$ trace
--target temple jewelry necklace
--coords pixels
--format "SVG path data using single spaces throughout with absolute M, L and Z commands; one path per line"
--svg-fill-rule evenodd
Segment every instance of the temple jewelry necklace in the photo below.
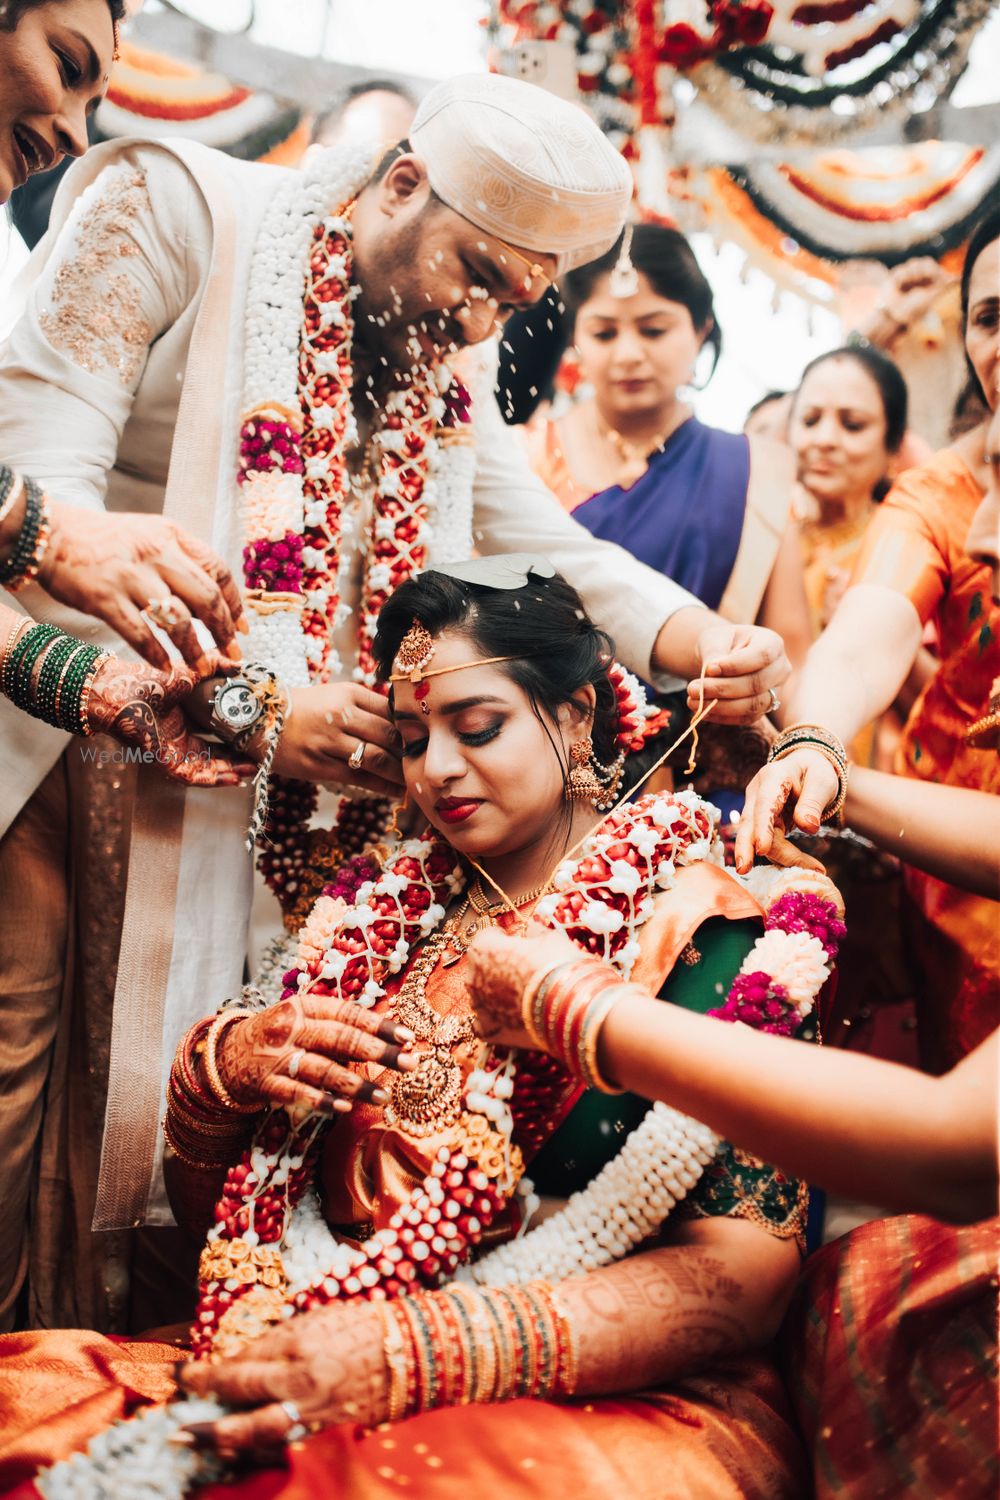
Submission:
M 394 1014 L 430 1048 L 421 1054 L 417 1068 L 409 1073 L 394 1073 L 385 1082 L 390 1098 L 384 1115 L 388 1124 L 402 1127 L 408 1134 L 418 1137 L 434 1133 L 457 1121 L 462 1109 L 463 1072 L 453 1056 L 458 1047 L 477 1040 L 471 1015 L 440 1017 L 425 996 L 429 978 L 450 947 L 459 948 L 459 957 L 466 948 L 455 927 L 469 905 L 467 900 L 455 918 L 450 919 L 428 938 L 411 965 L 395 999 Z

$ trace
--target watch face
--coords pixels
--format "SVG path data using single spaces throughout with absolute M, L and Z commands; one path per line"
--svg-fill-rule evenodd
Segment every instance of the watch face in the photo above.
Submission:
M 215 702 L 215 711 L 221 721 L 236 731 L 244 731 L 255 723 L 261 712 L 261 705 L 257 696 L 245 682 L 235 681 L 225 685 L 219 690 Z

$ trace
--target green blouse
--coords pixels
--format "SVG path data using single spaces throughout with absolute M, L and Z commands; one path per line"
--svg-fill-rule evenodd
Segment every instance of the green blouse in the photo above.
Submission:
M 715 1158 L 677 1212 L 690 1217 L 725 1216 L 747 1218 L 781 1239 L 794 1237 L 803 1249 L 808 1190 L 806 1185 L 724 1141 Z M 608 1095 L 589 1089 L 527 1168 L 539 1194 L 565 1197 L 586 1187 L 596 1174 L 618 1153 L 626 1136 L 640 1124 L 650 1105 L 634 1094 Z M 732 920 L 719 916 L 704 921 L 661 988 L 660 999 L 702 1014 L 722 1004 L 735 975 L 760 932 L 759 920 Z

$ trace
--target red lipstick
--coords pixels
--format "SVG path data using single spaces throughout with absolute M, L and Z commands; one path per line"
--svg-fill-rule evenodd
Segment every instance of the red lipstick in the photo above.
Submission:
M 481 799 L 473 799 L 452 797 L 441 799 L 435 806 L 435 811 L 441 820 L 449 824 L 457 824 L 466 821 L 478 808 L 481 804 Z

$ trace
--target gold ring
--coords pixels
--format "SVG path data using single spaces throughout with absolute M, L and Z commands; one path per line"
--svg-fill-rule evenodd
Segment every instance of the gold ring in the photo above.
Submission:
M 366 745 L 364 741 L 359 741 L 357 745 L 349 757 L 347 763 L 350 768 L 356 770 L 361 769 L 363 761 Z

